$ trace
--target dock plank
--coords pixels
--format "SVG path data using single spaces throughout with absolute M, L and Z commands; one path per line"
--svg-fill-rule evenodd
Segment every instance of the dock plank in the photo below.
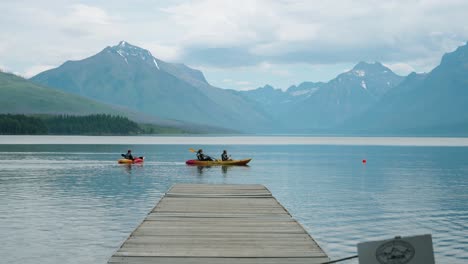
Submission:
M 262 185 L 231 185 L 191 184 L 175 184 L 151 211 L 146 218 L 108 261 L 114 264 L 122 263 L 135 264 L 160 263 L 175 264 L 212 264 L 216 263 L 265 264 L 291 263 L 296 264 L 306 263 L 311 264 L 324 262 L 329 260 L 327 255 L 298 222 L 294 220 L 283 206 L 274 198 L 269 190 Z

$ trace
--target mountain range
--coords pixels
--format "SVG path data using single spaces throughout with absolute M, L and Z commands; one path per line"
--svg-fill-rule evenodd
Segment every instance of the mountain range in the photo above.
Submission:
M 267 86 L 251 91 L 243 92 L 252 98 L 257 98 L 257 102 L 270 111 L 281 124 L 281 129 L 287 132 L 294 132 L 305 133 L 326 131 L 331 129 L 354 116 L 361 114 L 378 101 L 388 91 L 397 86 L 404 78 L 395 74 L 388 68 L 377 62 L 373 63 L 360 62 L 353 69 L 339 75 L 335 78 L 326 83 L 303 83 L 298 86 L 292 86 L 285 91 Z
M 139 112 L 128 108 L 104 103 L 88 98 L 34 83 L 28 80 L 10 73 L 0 72 L 0 103 L 2 106 L 0 113 L 4 114 L 8 113 L 13 114 L 44 114 L 55 115 L 59 114 L 74 115 L 86 115 L 102 113 L 123 116 L 127 117 L 137 122 L 152 124 L 160 127 L 175 128 L 179 130 L 194 133 L 206 133 L 210 132 L 223 133 L 233 133 L 234 131 L 218 127 L 206 126 L 202 126 L 198 124 L 165 119 Z
M 387 133 L 396 134 L 400 133 L 415 134 L 468 135 L 468 114 L 467 110 L 468 88 L 468 44 L 460 47 L 455 51 L 444 55 L 439 65 L 427 74 L 420 74 L 412 73 L 398 86 L 386 93 L 377 104 L 373 105 L 366 113 L 348 121 L 342 128 L 347 128 L 359 132 L 364 130 L 373 133 Z
M 370 63 L 360 62 L 351 70 L 341 74 L 326 83 L 305 83 L 298 86 L 292 86 L 285 91 L 268 86 L 262 87 L 255 90 L 242 92 L 252 98 L 256 98 L 257 102 L 267 109 L 277 108 L 269 111 L 282 123 L 281 130 L 290 133 L 367 134 L 392 135 L 451 135 L 464 136 L 468 135 L 468 114 L 466 110 L 466 102 L 468 98 L 468 43 L 444 55 L 440 64 L 430 72 L 424 74 L 412 73 L 405 77 L 399 76 L 380 63 Z M 297 88 L 305 85 L 311 89 L 304 89 L 297 98 L 293 96 Z
M 389 134 L 468 134 L 468 115 L 463 111 L 468 93 L 468 45 L 461 46 L 455 51 L 444 55 L 439 66 L 427 74 L 412 73 L 408 76 L 399 76 L 379 62 L 370 63 L 362 62 L 328 82 L 305 82 L 284 91 L 268 85 L 249 91 L 222 90 L 209 84 L 202 72 L 182 64 L 168 63 L 153 56 L 149 51 L 123 41 L 116 45 L 105 49 L 91 57 L 76 61 L 68 61 L 56 68 L 41 73 L 30 79 L 34 83 L 93 100 L 115 107 L 119 107 L 166 120 L 177 120 L 207 127 L 222 127 L 233 130 L 252 133 L 280 133 Z
M 68 61 L 59 67 L 41 73 L 31 78 L 33 82 L 97 100 L 106 103 L 123 106 L 163 118 L 179 120 L 213 126 L 218 126 L 240 131 L 252 131 L 263 127 L 268 130 L 272 125 L 267 114 L 252 101 L 233 91 L 214 87 L 209 84 L 201 72 L 181 64 L 168 63 L 154 57 L 149 51 L 121 41 L 118 45 L 106 48 L 94 56 L 78 61 Z

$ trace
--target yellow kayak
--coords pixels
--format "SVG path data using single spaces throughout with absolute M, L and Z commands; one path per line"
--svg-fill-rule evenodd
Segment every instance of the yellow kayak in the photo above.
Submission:
M 224 161 L 220 160 L 210 161 L 190 160 L 187 160 L 186 163 L 188 165 L 208 166 L 219 165 L 246 165 L 252 160 L 250 159 L 244 159 L 240 160 L 232 160 Z
M 139 158 L 134 158 L 134 160 L 128 159 L 119 159 L 118 162 L 120 164 L 130 164 L 143 163 L 144 159 L 144 157 L 137 157 Z

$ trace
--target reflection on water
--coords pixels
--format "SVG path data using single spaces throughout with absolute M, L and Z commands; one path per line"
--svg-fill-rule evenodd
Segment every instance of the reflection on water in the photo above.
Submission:
M 127 174 L 131 174 L 132 170 L 132 166 L 133 168 L 132 164 L 123 164 L 119 165 L 123 168 L 124 168 L 124 169 Z
M 185 145 L 13 145 L 0 145 L 0 232 L 2 239 L 0 253 L 3 263 L 104 263 L 144 218 L 166 191 L 175 183 L 229 183 L 264 184 L 285 207 L 312 235 L 332 258 L 346 257 L 355 254 L 357 242 L 389 238 L 398 235 L 432 234 L 437 263 L 462 264 L 468 260 L 468 162 L 468 148 L 448 147 L 388 147 L 366 146 L 275 146 L 231 145 L 228 151 L 239 158 L 248 157 L 254 158 L 248 166 L 213 166 L 209 167 L 187 166 L 184 161 L 193 157 L 193 153 L 186 150 L 192 145 Z M 123 149 L 130 148 L 145 157 L 145 163 L 128 165 L 116 164 Z M 201 145 L 207 153 L 217 153 L 224 145 Z M 355 259 L 344 263 L 358 263 Z
M 117 164 L 121 167 L 122 167 L 127 174 L 132 174 L 132 170 L 141 170 L 143 166 L 143 163 L 140 163 L 136 164 Z
M 229 168 L 233 166 L 221 166 L 222 172 L 225 177 L 227 173 Z
M 203 170 L 206 170 L 211 168 L 211 166 L 197 166 L 197 169 L 198 175 L 202 176 L 201 175 L 203 174 Z
M 218 166 L 220 165 L 208 166 L 193 166 L 193 165 L 189 167 L 192 167 L 197 168 L 198 175 L 201 176 L 202 176 L 204 172 L 209 171 L 213 171 L 211 170 L 217 171 L 215 170 L 221 171 L 221 172 L 223 176 L 227 176 L 228 171 L 232 169 L 234 167 L 238 167 L 249 168 L 249 166 L 247 165 L 239 166 L 241 165 L 224 165 Z

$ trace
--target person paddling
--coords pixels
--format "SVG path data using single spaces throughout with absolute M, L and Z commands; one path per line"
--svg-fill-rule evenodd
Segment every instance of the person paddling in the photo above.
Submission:
M 202 149 L 200 149 L 198 150 L 196 155 L 198 160 L 203 161 L 213 161 L 213 159 L 209 156 L 204 154 Z
M 125 159 L 134 160 L 132 153 L 131 155 L 131 150 L 128 150 L 126 154 L 121 154 Z
M 223 150 L 223 154 L 222 152 L 221 157 L 222 161 L 226 161 L 231 160 L 230 155 L 229 157 L 226 150 Z

